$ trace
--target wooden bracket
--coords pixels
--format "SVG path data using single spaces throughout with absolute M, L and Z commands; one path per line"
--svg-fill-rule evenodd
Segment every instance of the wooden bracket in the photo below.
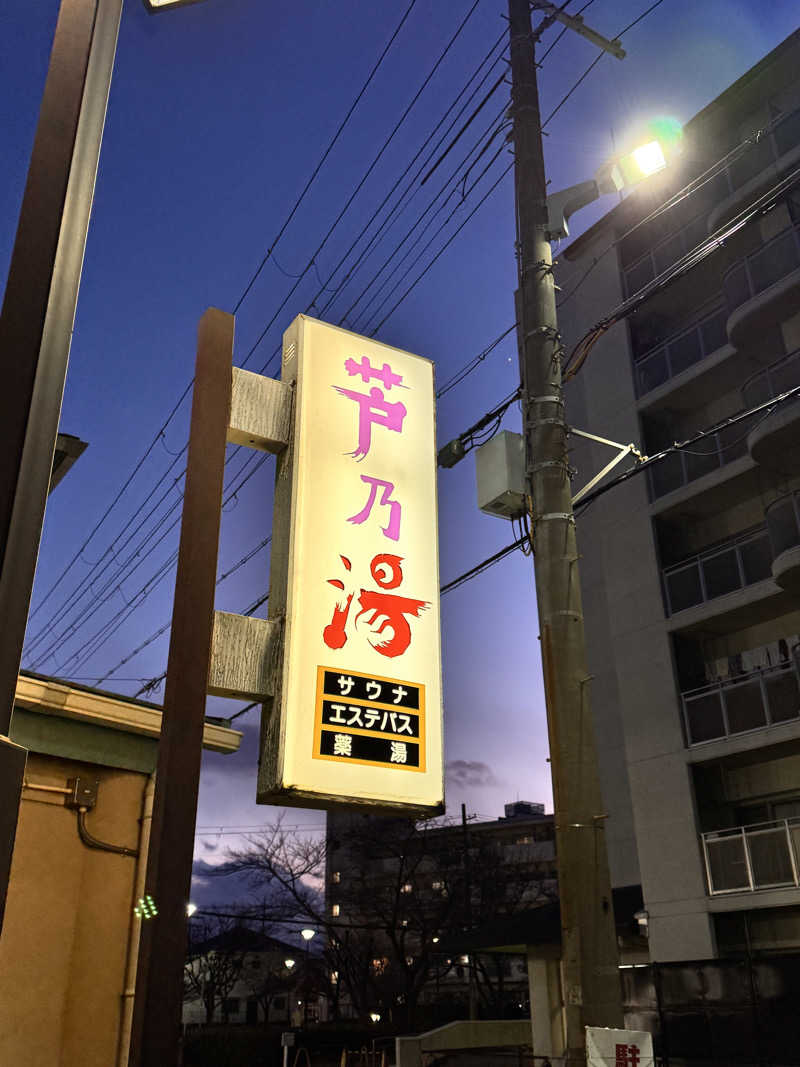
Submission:
M 292 386 L 271 378 L 233 367 L 231 411 L 227 438 L 229 442 L 267 452 L 278 453 L 285 449 L 289 440 L 291 429 Z
M 266 620 L 215 610 L 208 684 L 208 692 L 213 695 L 227 697 L 245 697 L 264 701 L 273 695 L 276 665 L 283 628 L 279 620 Z

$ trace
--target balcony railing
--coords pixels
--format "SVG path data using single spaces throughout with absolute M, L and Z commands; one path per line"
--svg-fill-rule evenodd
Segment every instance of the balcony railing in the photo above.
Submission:
M 712 206 L 732 193 L 795 147 L 800 143 L 800 109 L 788 114 L 736 160 L 705 185 L 706 208 L 693 219 L 646 249 L 632 262 L 627 263 L 623 269 L 624 285 L 627 297 L 637 291 L 707 237 L 707 218 Z
M 778 395 L 800 385 L 800 349 L 797 349 L 750 377 L 742 386 L 741 393 L 745 408 L 754 407 L 765 402 Z
M 703 359 L 727 343 L 726 325 L 727 313 L 726 308 L 717 308 L 687 329 L 683 329 L 635 361 L 635 376 L 637 395 L 642 396 Z
M 772 551 L 765 526 L 665 569 L 663 574 L 667 611 L 669 615 L 753 584 L 771 576 Z
M 702 840 L 710 895 L 798 886 L 798 856 L 800 848 L 800 818 L 792 818 L 702 834 Z
M 694 745 L 735 735 L 800 718 L 800 683 L 795 663 L 786 663 L 730 677 L 681 694 L 686 735 L 688 744 Z
M 747 454 L 747 436 L 759 417 L 755 415 L 704 438 L 693 447 L 672 453 L 648 469 L 648 478 L 651 500 L 657 499 Z
M 758 142 L 745 152 L 733 163 L 726 168 L 729 188 L 733 192 L 783 156 L 800 143 L 800 109 L 788 114 L 777 123 L 769 133 L 761 137 Z
M 766 510 L 766 522 L 774 559 L 789 548 L 800 545 L 800 493 L 794 492 L 781 497 L 774 501 Z
M 732 312 L 747 301 L 765 290 L 800 267 L 800 224 L 796 224 L 777 235 L 759 249 L 730 268 L 723 277 L 723 285 L 728 311 Z

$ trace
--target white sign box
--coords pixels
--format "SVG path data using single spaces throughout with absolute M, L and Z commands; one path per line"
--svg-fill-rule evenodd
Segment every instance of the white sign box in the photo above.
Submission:
M 269 617 L 284 620 L 282 665 L 271 711 L 265 707 L 258 800 L 321 807 L 336 802 L 432 811 L 443 807 L 443 770 L 434 383 L 432 362 L 305 316 L 299 316 L 284 336 L 282 381 L 295 384 L 292 444 L 277 466 Z
M 588 1067 L 653 1067 L 654 1063 L 652 1039 L 652 1035 L 647 1032 L 594 1027 L 586 1027 L 586 1047 Z

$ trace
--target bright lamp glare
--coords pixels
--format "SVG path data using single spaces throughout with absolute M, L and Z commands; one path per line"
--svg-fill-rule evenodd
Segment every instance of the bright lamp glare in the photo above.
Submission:
M 634 150 L 632 154 L 635 161 L 641 172 L 646 177 L 666 168 L 666 160 L 661 146 L 657 141 L 653 141 Z
M 188 917 L 193 916 L 197 910 L 197 905 L 191 902 L 186 905 L 186 913 Z
M 300 931 L 301 935 L 304 940 L 309 941 L 315 936 L 315 931 L 309 928 L 305 928 Z

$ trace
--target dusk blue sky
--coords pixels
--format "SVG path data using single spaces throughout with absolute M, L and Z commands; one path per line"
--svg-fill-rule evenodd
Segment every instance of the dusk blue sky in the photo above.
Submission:
M 232 310 L 401 17 L 408 2 L 214 0 L 148 17 L 140 0 L 126 0 L 77 314 L 61 427 L 90 446 L 48 503 L 29 638 L 51 622 L 54 628 L 25 655 L 24 666 L 130 695 L 166 668 L 167 632 L 107 677 L 103 677 L 170 618 L 173 573 L 170 569 L 102 644 L 94 635 L 132 602 L 178 545 L 176 526 L 131 575 L 119 567 L 140 542 L 122 543 L 183 468 L 175 455 L 186 442 L 189 402 L 185 400 L 128 490 L 52 595 L 42 602 L 152 441 L 192 377 L 197 320 L 209 305 Z M 503 0 L 481 0 L 454 45 L 283 311 L 277 309 L 310 258 L 471 6 L 473 0 L 419 0 L 283 237 L 236 316 L 236 362 L 243 363 L 268 321 L 277 318 L 246 364 L 256 372 L 267 366 L 286 326 L 325 288 L 343 280 L 336 264 L 504 30 Z M 449 808 L 494 817 L 515 797 L 551 802 L 531 560 L 517 553 L 442 599 L 445 726 Z M 545 144 L 548 174 L 554 190 L 590 177 L 637 121 L 665 113 L 685 121 L 797 27 L 797 4 L 789 0 L 666 0 L 623 39 L 629 55 L 622 63 L 606 55 L 553 120 Z M 508 175 L 377 333 L 377 339 L 433 359 L 440 384 L 512 324 L 515 277 L 512 184 Z M 7 272 L 57 11 L 57 0 L 9 0 L 0 11 L 0 126 L 4 133 L 0 173 L 0 280 Z M 440 474 L 440 576 L 445 583 L 514 539 L 510 525 L 477 510 L 473 456 Z M 239 755 L 204 759 L 198 825 L 243 826 L 269 821 L 276 811 L 254 805 L 258 709 L 236 721 L 245 734 Z M 459 161 L 496 120 L 509 94 L 503 85 L 434 177 L 414 197 L 368 259 L 362 253 L 371 230 L 345 264 L 360 268 L 322 317 L 337 323 L 447 178 L 455 190 L 468 168 Z M 513 390 L 518 381 L 515 341 L 510 335 L 467 380 L 440 400 L 438 442 L 450 440 Z M 370 333 L 511 161 L 505 149 L 460 208 L 457 193 L 428 225 L 415 257 L 455 207 L 453 218 L 403 282 L 397 275 L 369 308 L 366 296 L 346 318 L 350 329 Z M 266 460 L 223 515 L 219 573 L 227 570 L 270 533 L 274 460 Z M 597 54 L 589 42 L 568 33 L 547 58 L 539 75 L 543 115 L 547 115 Z M 217 607 L 241 612 L 269 587 L 269 551 L 264 549 L 219 586 Z M 584 17 L 597 31 L 612 37 L 649 6 L 646 0 L 594 0 Z M 141 536 L 158 529 L 142 556 L 178 514 L 176 485 L 142 528 Z M 197 856 L 215 863 L 238 837 L 200 833 Z M 577 233 L 614 202 L 608 199 L 572 220 Z M 292 811 L 286 821 L 320 828 L 323 813 Z M 230 715 L 246 702 L 209 701 L 209 713 Z M 59 609 L 81 581 L 88 592 L 64 615 Z M 494 155 L 498 140 L 468 176 L 468 187 Z M 519 430 L 519 411 L 512 406 L 503 425 Z M 246 457 L 242 452 L 228 465 L 233 478 Z

